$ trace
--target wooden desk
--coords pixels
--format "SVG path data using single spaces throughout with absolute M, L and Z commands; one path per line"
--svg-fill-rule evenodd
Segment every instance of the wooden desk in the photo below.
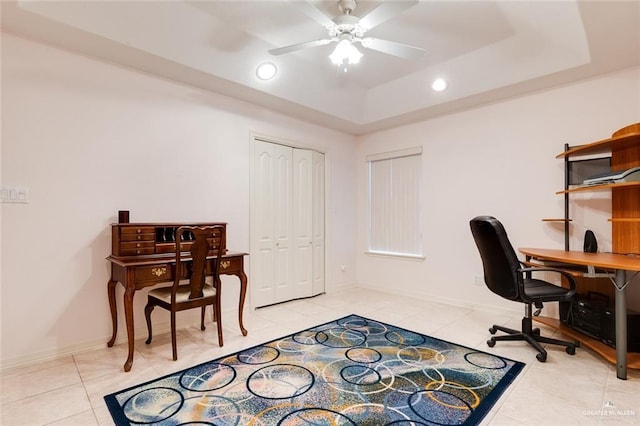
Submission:
M 111 264 L 111 278 L 108 282 L 108 295 L 112 320 L 113 332 L 112 336 L 108 343 L 109 348 L 114 345 L 117 333 L 117 310 L 115 290 L 118 281 L 125 287 L 124 299 L 124 307 L 128 341 L 128 356 L 124 366 L 124 372 L 130 371 L 133 362 L 134 344 L 135 340 L 134 325 L 133 302 L 135 291 L 161 283 L 172 282 L 175 274 L 175 254 L 168 255 L 129 256 L 121 257 L 111 255 L 107 259 Z M 238 320 L 242 334 L 246 337 L 247 331 L 243 325 L 243 309 L 246 295 L 247 281 L 243 263 L 246 253 L 237 253 L 227 252 L 222 258 L 220 266 L 220 275 L 236 275 L 240 281 L 240 290 Z
M 574 251 L 532 248 L 519 248 L 520 252 L 527 256 L 527 261 L 532 258 L 544 261 L 554 261 L 574 265 L 591 266 L 615 270 L 615 281 L 613 282 L 615 289 L 616 362 L 618 379 L 627 379 L 627 319 L 626 296 L 626 287 L 631 281 L 627 279 L 626 271 L 640 271 L 640 256 L 608 253 L 589 253 Z M 553 322 L 541 321 L 553 326 Z M 576 339 L 576 333 L 569 333 Z M 562 327 L 563 332 L 567 331 Z M 594 349 L 598 349 L 597 344 Z

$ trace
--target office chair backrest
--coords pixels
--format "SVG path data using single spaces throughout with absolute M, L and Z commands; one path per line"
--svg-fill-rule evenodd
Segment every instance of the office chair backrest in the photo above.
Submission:
M 517 271 L 521 266 L 503 226 L 494 216 L 478 216 L 470 221 L 471 230 L 482 260 L 483 266 L 485 283 L 491 291 L 509 300 L 520 300 L 519 284 L 522 279 L 522 274 Z

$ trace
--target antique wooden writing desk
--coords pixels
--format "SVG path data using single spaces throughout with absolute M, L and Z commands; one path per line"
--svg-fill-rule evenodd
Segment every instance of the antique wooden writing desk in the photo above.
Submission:
M 134 329 L 133 301 L 135 292 L 140 289 L 162 283 L 172 282 L 176 273 L 175 268 L 175 241 L 171 241 L 176 229 L 183 225 L 201 226 L 217 224 L 213 223 L 129 223 L 125 224 L 112 224 L 112 253 L 107 259 L 111 265 L 111 277 L 107 284 L 113 331 L 107 346 L 112 347 L 117 336 L 117 321 L 116 286 L 119 281 L 125 288 L 123 300 L 128 342 L 128 356 L 124 366 L 124 371 L 130 371 L 133 361 L 135 336 Z M 221 244 L 225 253 L 222 257 L 220 268 L 220 274 L 237 276 L 240 281 L 240 292 L 238 310 L 239 326 L 243 335 L 248 335 L 243 325 L 243 309 L 246 295 L 247 279 L 244 269 L 244 257 L 247 253 L 235 253 L 226 251 L 226 232 Z

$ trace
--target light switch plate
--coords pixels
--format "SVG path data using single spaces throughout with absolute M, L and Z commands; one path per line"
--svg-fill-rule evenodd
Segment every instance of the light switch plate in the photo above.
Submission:
M 0 190 L 0 201 L 3 203 L 29 203 L 29 188 L 22 186 L 2 186 Z

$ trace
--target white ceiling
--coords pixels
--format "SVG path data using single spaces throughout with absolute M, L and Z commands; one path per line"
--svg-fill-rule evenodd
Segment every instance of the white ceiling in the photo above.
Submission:
M 1 1 L 3 30 L 207 89 L 353 134 L 361 134 L 435 116 L 441 114 L 578 80 L 640 64 L 640 1 L 515 1 L 446 1 L 424 0 L 370 30 L 367 35 L 423 48 L 427 52 L 422 59 L 408 60 L 361 48 L 363 59 L 345 73 L 330 63 L 328 56 L 334 45 L 316 47 L 278 56 L 269 55 L 269 49 L 327 37 L 326 30 L 292 1 L 189 1 L 32 1 Z M 280 71 L 274 80 L 264 82 L 255 77 L 256 66 L 263 61 L 273 61 Z M 312 2 L 329 16 L 338 16 L 337 0 Z M 364 16 L 383 2 L 358 1 L 355 15 Z M 449 81 L 449 89 L 438 94 L 430 89 L 431 80 L 442 76 Z

